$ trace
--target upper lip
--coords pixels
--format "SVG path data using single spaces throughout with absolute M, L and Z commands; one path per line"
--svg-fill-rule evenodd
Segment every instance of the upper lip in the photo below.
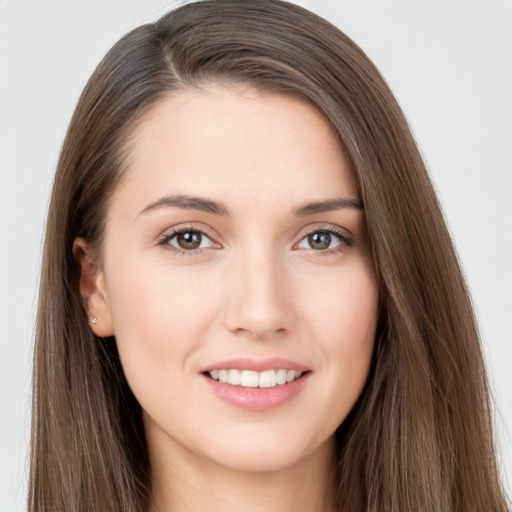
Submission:
M 304 372 L 311 369 L 292 360 L 276 357 L 263 359 L 245 358 L 235 358 L 216 362 L 201 369 L 199 373 L 205 373 L 214 370 L 227 370 L 231 369 L 250 370 L 260 372 L 267 370 L 277 369 L 296 370 L 294 371 Z

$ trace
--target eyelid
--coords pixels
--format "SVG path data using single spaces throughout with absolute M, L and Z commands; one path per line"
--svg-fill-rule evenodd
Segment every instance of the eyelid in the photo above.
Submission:
M 184 255 L 192 255 L 205 250 L 206 249 L 219 249 L 223 246 L 215 240 L 218 238 L 212 230 L 204 225 L 199 226 L 188 223 L 187 224 L 183 224 L 166 229 L 158 238 L 157 243 L 167 250 Z M 168 243 L 173 238 L 181 233 L 185 233 L 187 232 L 197 232 L 209 239 L 212 243 L 213 247 L 191 249 L 187 250 L 174 246 Z
M 188 255 L 193 255 L 206 249 L 221 249 L 223 245 L 216 241 L 219 237 L 209 226 L 201 224 L 200 226 L 192 223 L 186 223 L 168 228 L 159 236 L 157 241 L 158 245 L 165 246 L 165 249 L 179 254 Z M 315 253 L 319 255 L 326 255 L 339 252 L 343 252 L 354 245 L 354 237 L 350 231 L 337 225 L 329 224 L 315 224 L 302 229 L 299 235 L 298 241 L 291 247 L 295 250 L 307 250 Z M 176 235 L 190 231 L 197 232 L 208 238 L 214 246 L 185 250 L 167 243 Z M 298 244 L 302 242 L 308 236 L 317 232 L 326 232 L 335 236 L 340 239 L 340 244 L 330 249 L 319 250 L 299 248 Z
M 309 226 L 299 233 L 299 240 L 294 244 L 293 248 L 297 250 L 308 250 L 320 255 L 325 255 L 344 251 L 348 248 L 352 247 L 355 243 L 354 237 L 350 231 L 335 225 L 329 224 L 316 224 L 318 225 Z M 326 232 L 339 238 L 341 242 L 339 245 L 333 248 L 324 250 L 306 249 L 299 248 L 298 245 L 307 237 L 316 232 Z

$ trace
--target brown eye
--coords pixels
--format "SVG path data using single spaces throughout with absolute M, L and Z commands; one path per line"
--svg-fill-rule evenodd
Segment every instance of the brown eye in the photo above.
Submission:
M 326 229 L 319 229 L 304 236 L 296 247 L 302 249 L 306 249 L 315 251 L 328 253 L 331 250 L 342 249 L 345 247 L 350 247 L 353 242 L 347 235 Z
M 332 237 L 330 233 L 326 232 L 316 232 L 311 234 L 307 237 L 310 247 L 315 250 L 324 250 L 330 247 Z
M 195 232 L 183 232 L 185 233 L 180 233 L 176 235 L 176 241 L 178 246 L 183 249 L 196 249 L 200 247 L 201 243 L 202 237 L 201 233 Z
M 186 251 L 190 251 L 214 246 L 214 242 L 202 232 L 194 230 L 186 230 L 188 231 L 177 232 L 167 238 L 166 243 L 179 250 Z

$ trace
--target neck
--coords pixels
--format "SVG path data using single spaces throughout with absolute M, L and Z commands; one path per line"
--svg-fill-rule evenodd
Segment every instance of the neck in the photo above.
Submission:
M 161 452 L 153 454 L 150 446 L 152 481 L 152 498 L 148 512 L 189 512 L 206 509 L 210 512 L 267 512 L 271 510 L 275 512 L 321 512 L 334 511 L 334 501 L 332 497 L 332 487 L 334 440 L 330 439 L 325 445 L 307 457 L 288 467 L 267 471 L 241 471 L 224 467 L 184 450 L 180 447 L 172 450 L 172 457 L 167 457 Z

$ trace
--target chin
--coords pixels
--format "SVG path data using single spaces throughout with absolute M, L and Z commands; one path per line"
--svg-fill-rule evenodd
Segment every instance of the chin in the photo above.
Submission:
M 215 464 L 224 468 L 234 471 L 250 473 L 259 473 L 278 472 L 298 466 L 318 456 L 324 457 L 326 453 L 334 453 L 334 435 L 319 444 L 313 444 L 300 439 L 295 439 L 291 436 L 268 436 L 260 435 L 249 439 L 235 438 L 238 442 L 231 442 L 227 440 L 221 443 L 212 443 L 208 454 L 203 454 Z

